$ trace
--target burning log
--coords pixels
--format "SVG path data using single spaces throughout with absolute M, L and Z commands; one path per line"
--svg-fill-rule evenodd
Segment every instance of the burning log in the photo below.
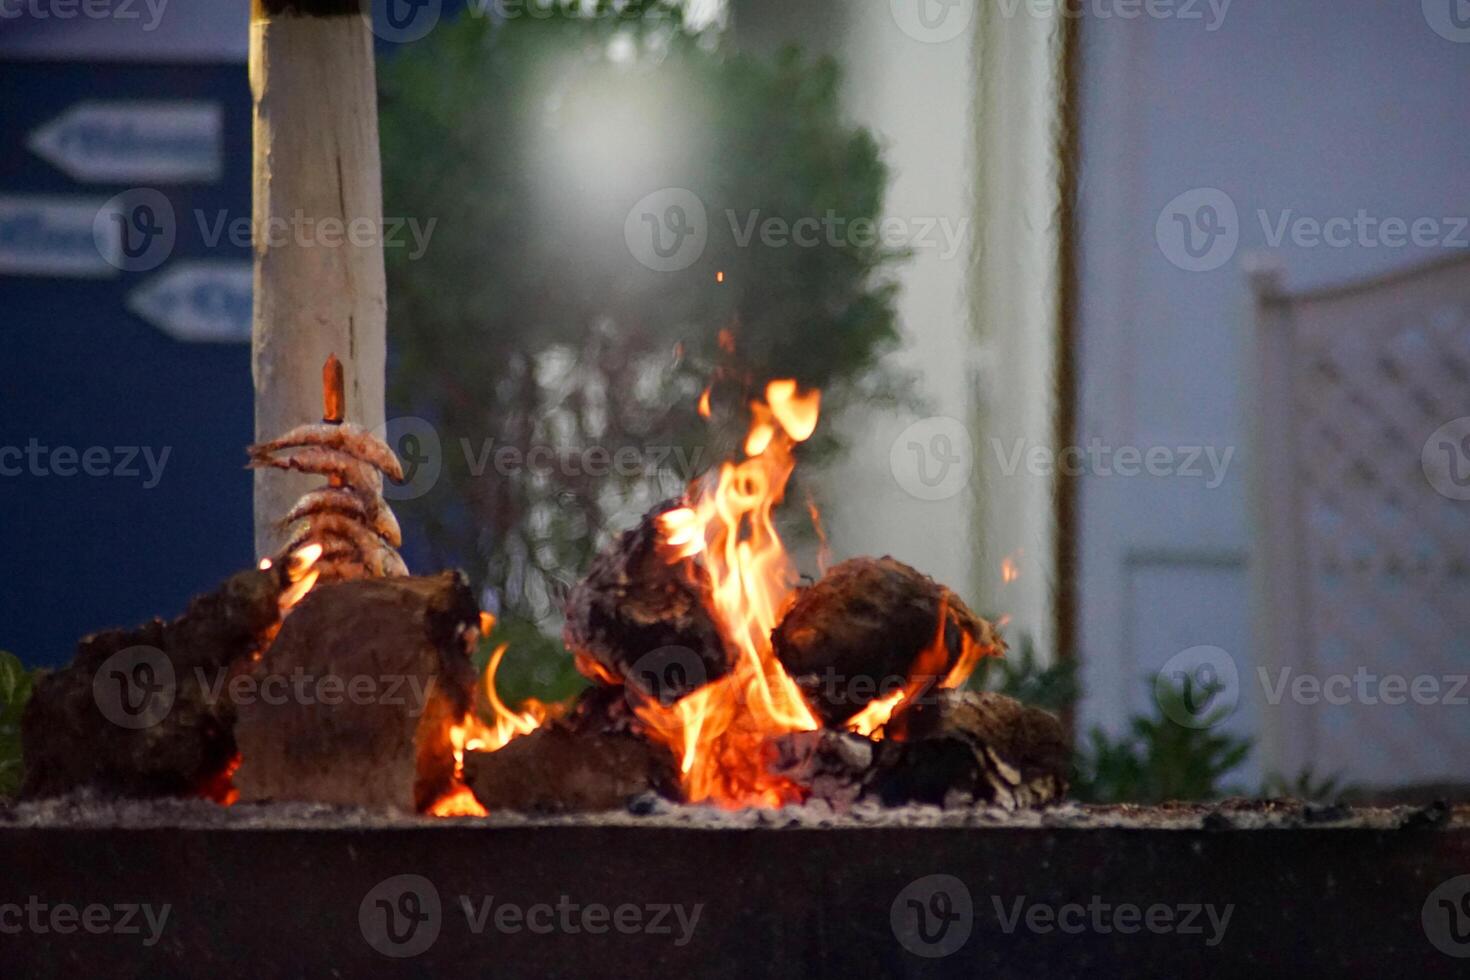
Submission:
M 485 810 L 509 810 L 551 813 L 584 812 L 622 808 L 632 798 L 652 792 L 670 799 L 679 799 L 677 772 L 669 751 L 649 740 L 633 710 L 627 693 L 621 686 L 593 686 L 584 690 L 565 713 L 494 751 L 466 751 L 463 779 Z
M 673 757 L 663 748 L 635 734 L 580 732 L 558 720 L 528 734 L 515 739 L 496 752 L 465 752 L 464 779 L 477 799 L 488 811 L 507 810 L 548 813 L 588 812 L 621 808 L 634 798 L 650 792 L 677 800 L 679 783 Z
M 285 565 L 237 573 L 214 592 L 195 598 L 183 615 L 168 624 L 157 619 L 137 629 L 107 631 L 84 637 L 70 666 L 39 679 L 21 721 L 26 777 L 22 792 L 27 797 L 53 796 L 86 787 L 110 794 L 131 797 L 203 795 L 222 800 L 227 794 L 229 769 L 237 755 L 233 730 L 234 708 L 225 692 L 230 678 L 245 669 L 280 620 L 279 602 L 291 579 Z
M 656 507 L 594 560 L 587 576 L 570 592 L 566 607 L 565 643 L 578 657 L 578 667 L 601 683 L 624 684 L 666 705 L 727 673 L 736 656 L 713 612 L 710 579 L 701 567 L 690 561 L 670 562 L 661 545 L 658 516 L 685 505 L 672 500 Z
M 636 716 L 629 693 L 621 686 L 594 685 L 583 690 L 560 719 L 563 726 L 577 734 L 643 734 L 643 728 Z
M 961 660 L 967 642 L 983 656 L 1004 649 L 991 624 L 972 613 L 954 593 L 916 570 L 889 557 L 849 559 L 833 568 L 820 581 L 799 591 L 795 602 L 771 636 L 776 655 L 827 725 L 837 727 L 874 700 L 893 694 L 917 680 L 927 686 L 940 683 Z M 936 645 L 941 610 L 945 617 L 942 652 L 931 663 L 919 664 L 920 655 Z M 927 677 L 913 677 L 920 667 Z
M 793 733 L 768 740 L 765 744 L 766 769 L 774 775 L 785 778 L 809 791 L 808 799 L 825 801 L 838 811 L 845 811 L 861 798 L 875 754 L 875 743 L 866 737 L 849 732 L 820 730 Z
M 430 806 L 453 782 L 455 762 L 449 731 L 468 711 L 475 679 L 470 657 L 479 640 L 480 613 L 466 579 L 459 573 L 446 572 L 433 577 L 366 579 L 317 586 L 296 607 L 251 675 L 259 695 L 239 701 L 236 734 L 243 760 L 235 779 L 243 801 L 280 800 L 312 801 L 416 811 Z
M 1053 715 L 992 692 L 937 690 L 918 700 L 901 704 L 887 724 L 868 783 L 872 793 L 888 806 L 917 802 L 951 806 L 991 804 L 1012 810 L 1059 800 L 1067 788 L 1069 752 L 1061 725 Z

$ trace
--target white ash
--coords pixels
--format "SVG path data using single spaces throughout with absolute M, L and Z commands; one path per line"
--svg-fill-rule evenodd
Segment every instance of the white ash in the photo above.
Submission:
M 1300 803 L 1283 801 L 1228 801 L 1218 804 L 1172 804 L 1160 807 L 1126 805 L 1096 806 L 1066 803 L 1044 809 L 1013 811 L 988 806 L 956 810 L 920 805 L 887 808 L 863 802 L 840 814 L 824 802 L 765 809 L 727 810 L 712 806 L 675 804 L 649 798 L 617 811 L 556 816 L 496 813 L 486 817 L 439 818 L 305 803 L 284 803 L 220 806 L 204 800 L 116 800 L 79 792 L 65 797 L 0 805 L 0 828 L 12 827 L 237 829 L 241 830 L 411 828 L 606 826 L 717 830 L 745 830 L 894 828 L 1059 829 L 1092 830 L 1127 829 L 1175 830 L 1350 829 L 1392 830 L 1410 827 L 1470 830 L 1470 806 L 1459 806 L 1443 814 L 1422 807 L 1342 808 L 1315 814 Z

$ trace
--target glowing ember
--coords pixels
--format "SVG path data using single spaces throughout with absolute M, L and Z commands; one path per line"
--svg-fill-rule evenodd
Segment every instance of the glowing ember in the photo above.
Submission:
M 1003 558 L 1001 567 L 1003 583 L 1010 584 L 1018 580 L 1020 576 L 1018 561 L 1023 551 L 1018 549 L 1013 556 L 1007 556 Z

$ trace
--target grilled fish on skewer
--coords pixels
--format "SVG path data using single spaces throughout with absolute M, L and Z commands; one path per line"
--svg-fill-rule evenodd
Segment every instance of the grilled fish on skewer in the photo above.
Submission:
M 399 523 L 382 496 L 384 473 L 396 481 L 403 481 L 403 468 L 397 456 L 383 440 L 361 426 L 345 421 L 344 374 L 341 363 L 332 355 L 323 367 L 323 421 L 296 427 L 281 436 L 248 447 L 249 467 L 290 470 L 328 477 L 329 484 L 304 494 L 279 523 L 290 532 L 290 540 L 282 555 L 294 555 L 298 549 L 315 543 L 321 549 L 314 567 L 320 582 L 370 577 L 407 576 L 408 570 L 395 549 L 403 542 Z
M 402 481 L 404 476 L 400 461 L 388 445 L 370 432 L 352 423 L 317 423 L 297 427 L 279 438 L 249 447 L 252 458 L 268 456 L 282 450 L 313 446 L 339 451 L 371 465 L 396 481 Z
M 380 545 L 374 552 L 366 557 L 366 562 L 368 570 L 376 575 L 384 577 L 407 577 L 409 572 L 405 563 L 397 551 L 385 545 Z
M 350 542 L 357 550 L 360 557 L 367 559 L 377 550 L 387 546 L 387 542 L 367 526 L 341 514 L 323 512 L 299 522 L 288 548 L 291 550 L 314 541 L 326 543 L 328 539 L 337 538 Z M 331 557 L 331 547 L 326 547 L 323 558 Z
M 318 514 L 337 514 L 348 517 L 368 526 L 392 546 L 397 547 L 402 544 L 401 530 L 395 515 L 380 499 L 363 497 L 350 489 L 342 487 L 328 487 L 305 494 L 281 521 L 283 527 Z
M 342 451 L 321 447 L 309 446 L 292 450 L 281 455 L 255 454 L 252 448 L 250 468 L 270 467 L 335 477 L 343 484 L 369 490 L 375 495 L 380 495 L 382 487 L 382 475 L 376 467 Z

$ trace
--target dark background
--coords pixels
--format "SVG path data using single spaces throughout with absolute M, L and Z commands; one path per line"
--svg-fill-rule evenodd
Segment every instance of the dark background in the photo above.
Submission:
M 148 468 L 140 455 L 137 476 L 0 476 L 0 645 L 32 664 L 64 664 L 80 633 L 178 613 L 190 596 L 252 561 L 251 482 L 242 453 L 252 434 L 250 355 L 248 343 L 188 343 L 175 340 L 125 308 L 126 293 L 183 258 L 248 259 L 250 252 L 223 241 L 207 249 L 193 217 L 193 209 L 249 217 L 250 99 L 245 65 L 156 65 L 0 61 L 0 195 L 51 195 L 104 200 L 132 185 L 81 184 L 26 147 L 26 136 L 82 100 L 186 99 L 215 101 L 224 108 L 224 165 L 218 184 L 157 185 L 175 207 L 179 235 L 172 257 L 158 269 L 101 280 L 0 276 L 4 345 L 0 355 L 0 446 L 25 447 L 31 438 L 48 447 L 141 446 L 171 450 L 159 485 L 145 490 Z

